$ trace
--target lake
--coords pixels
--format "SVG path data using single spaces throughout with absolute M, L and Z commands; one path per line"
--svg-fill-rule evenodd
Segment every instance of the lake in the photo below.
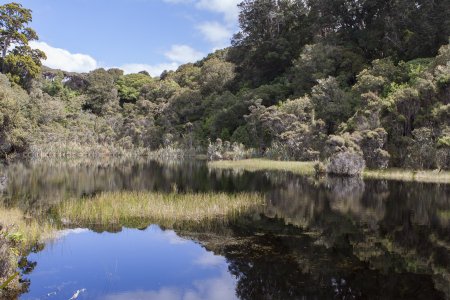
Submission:
M 86 228 L 63 227 L 56 239 L 38 247 L 24 260 L 22 273 L 29 286 L 19 299 L 294 299 L 450 299 L 450 185 L 348 178 L 324 178 L 304 177 L 282 172 L 253 172 L 211 169 L 202 161 L 168 163 L 144 160 L 19 162 L 1 169 L 8 179 L 1 188 L 3 205 L 17 207 L 32 215 L 36 211 L 49 211 L 52 206 L 72 197 L 86 198 L 108 191 L 150 191 L 188 193 L 211 192 L 261 192 L 266 202 L 260 209 L 244 213 L 226 223 L 178 225 L 168 229 L 155 223 L 133 228 L 90 226 Z

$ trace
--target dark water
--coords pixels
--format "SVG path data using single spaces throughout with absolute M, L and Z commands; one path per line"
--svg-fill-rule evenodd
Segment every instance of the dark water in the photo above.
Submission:
M 64 232 L 64 236 L 27 257 L 35 266 L 25 276 L 30 282 L 28 292 L 22 295 L 22 299 L 88 299 L 346 299 L 450 299 L 450 185 L 411 183 L 391 181 L 363 181 L 359 179 L 319 179 L 302 177 L 280 172 L 260 172 L 256 173 L 210 170 L 201 162 L 170 164 L 144 161 L 86 162 L 33 163 L 13 165 L 2 171 L 9 177 L 3 188 L 3 201 L 5 205 L 18 207 L 31 213 L 36 210 L 44 210 L 64 199 L 75 196 L 89 196 L 103 191 L 138 190 L 193 192 L 216 191 L 234 192 L 245 191 L 259 191 L 266 195 L 266 205 L 262 211 L 247 214 L 233 221 L 227 226 L 207 228 L 184 228 L 180 226 L 168 231 L 153 225 L 145 229 L 81 229 Z

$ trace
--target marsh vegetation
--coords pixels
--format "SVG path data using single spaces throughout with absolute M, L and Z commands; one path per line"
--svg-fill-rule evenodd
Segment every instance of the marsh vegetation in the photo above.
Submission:
M 227 194 L 223 193 L 190 193 L 186 194 L 145 192 L 118 192 L 114 193 L 103 193 L 92 198 L 78 199 L 72 199 L 62 202 L 53 210 L 59 220 L 63 220 L 68 225 L 86 227 L 97 225 L 104 226 L 135 226 L 140 223 L 148 225 L 153 224 L 158 224 L 172 229 L 175 224 L 192 223 L 204 224 L 210 222 L 221 222 L 226 223 L 231 219 L 235 218 L 251 209 L 256 209 L 265 203 L 261 195 L 254 193 Z

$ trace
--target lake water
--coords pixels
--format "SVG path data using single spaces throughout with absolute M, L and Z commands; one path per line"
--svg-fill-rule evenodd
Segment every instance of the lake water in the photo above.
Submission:
M 201 192 L 218 191 L 227 192 L 258 191 L 265 195 L 266 205 L 258 211 L 251 212 L 231 221 L 228 225 L 176 227 L 169 230 L 150 223 L 147 228 L 73 228 L 62 231 L 59 238 L 39 248 L 28 256 L 24 276 L 29 282 L 28 290 L 20 299 L 279 299 L 450 299 L 450 185 L 334 178 L 322 179 L 303 177 L 281 172 L 255 172 L 210 170 L 204 162 L 164 163 L 144 161 L 115 161 L 39 162 L 15 164 L 1 170 L 9 179 L 2 188 L 4 206 L 18 207 L 30 213 L 37 210 L 44 211 L 67 198 L 92 196 L 104 191 L 126 191 Z

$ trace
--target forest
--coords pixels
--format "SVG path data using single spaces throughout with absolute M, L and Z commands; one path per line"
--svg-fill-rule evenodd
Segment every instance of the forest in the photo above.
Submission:
M 450 4 L 448 0 L 364 0 L 245 0 L 239 6 L 239 32 L 235 34 L 229 47 L 210 54 L 202 60 L 180 66 L 176 71 L 165 71 L 158 77 L 152 77 L 145 71 L 128 75 L 118 69 L 99 69 L 86 73 L 73 73 L 44 67 L 45 53 L 31 48 L 29 42 L 38 39 L 38 34 L 28 26 L 32 20 L 32 11 L 15 2 L 0 6 L 0 159 L 9 160 L 21 157 L 49 157 L 143 155 L 156 151 L 179 153 L 207 153 L 210 160 L 264 157 L 276 160 L 321 161 L 316 170 L 330 173 L 353 175 L 365 168 L 374 169 L 397 168 L 450 170 Z

